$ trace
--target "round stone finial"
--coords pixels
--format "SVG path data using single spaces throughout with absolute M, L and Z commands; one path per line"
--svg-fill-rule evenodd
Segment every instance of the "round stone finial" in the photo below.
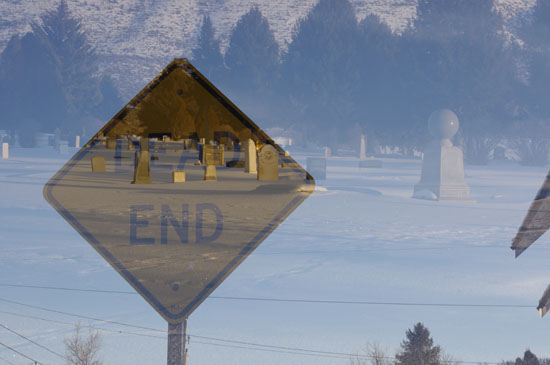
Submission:
M 428 123 L 429 130 L 433 137 L 443 140 L 452 138 L 457 132 L 459 128 L 459 122 L 458 118 L 456 114 L 450 110 L 446 109 L 440 109 L 435 111 L 431 114 L 429 118 Z

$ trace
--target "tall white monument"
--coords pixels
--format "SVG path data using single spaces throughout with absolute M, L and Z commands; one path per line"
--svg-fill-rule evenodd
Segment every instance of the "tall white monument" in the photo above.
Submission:
M 429 198 L 429 195 L 438 200 L 470 200 L 470 190 L 464 179 L 464 171 L 463 154 L 461 149 L 454 146 L 450 140 L 457 132 L 459 127 L 459 122 L 455 113 L 447 109 L 441 109 L 432 113 L 429 118 L 428 123 L 429 131 L 434 138 L 425 148 L 420 182 L 414 188 L 413 198 Z
M 366 145 L 365 136 L 363 135 L 361 135 L 360 146 L 360 150 L 359 159 L 362 160 L 366 160 Z

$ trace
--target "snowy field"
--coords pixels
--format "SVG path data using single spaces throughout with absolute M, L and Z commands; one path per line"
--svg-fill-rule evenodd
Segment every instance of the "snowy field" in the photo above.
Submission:
M 329 158 L 327 180 L 313 193 L 189 318 L 189 364 L 350 364 L 348 353 L 360 353 L 367 342 L 378 342 L 393 354 L 405 335 L 405 331 L 419 321 L 427 325 L 436 343 L 459 360 L 471 362 L 494 362 L 519 357 L 528 346 L 538 357 L 550 357 L 547 336 L 550 318 L 540 318 L 535 308 L 550 279 L 550 240 L 546 234 L 516 260 L 509 245 L 547 172 L 547 167 L 523 167 L 514 162 L 495 163 L 488 166 L 466 166 L 466 180 L 470 186 L 473 202 L 440 202 L 411 199 L 413 187 L 420 178 L 421 160 L 385 159 L 383 169 L 359 169 L 357 158 Z M 9 160 L 0 160 L 0 294 L 0 323 L 58 354 L 64 354 L 63 339 L 71 334 L 75 322 L 101 330 L 104 342 L 102 354 L 105 364 L 161 364 L 166 362 L 166 323 L 46 202 L 41 194 L 44 184 L 71 156 L 62 156 L 50 149 L 11 149 Z M 63 364 L 62 358 L 0 327 L 0 341 L 44 364 Z M 30 360 L 0 347 L 0 364 L 30 364 Z M 339 303 L 246 300 L 241 298 L 304 299 Z M 303 167 L 308 153 L 291 154 Z M 27 286 L 88 289 L 84 291 L 32 288 Z M 305 352 L 298 349 L 327 352 Z

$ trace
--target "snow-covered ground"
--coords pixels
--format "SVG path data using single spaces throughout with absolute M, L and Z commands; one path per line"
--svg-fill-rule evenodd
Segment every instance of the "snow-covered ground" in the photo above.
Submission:
M 474 202 L 438 202 L 411 199 L 412 189 L 420 176 L 421 160 L 385 159 L 383 169 L 358 169 L 357 158 L 329 158 L 327 180 L 318 184 L 323 187 L 313 194 L 213 293 L 213 297 L 240 297 L 323 300 L 387 303 L 526 305 L 531 307 L 427 306 L 412 305 L 279 302 L 209 298 L 189 318 L 189 333 L 194 336 L 341 353 L 359 353 L 366 342 L 376 342 L 396 350 L 408 329 L 421 320 L 430 330 L 436 343 L 461 360 L 494 362 L 519 356 L 528 347 L 539 356 L 550 357 L 546 335 L 550 318 L 540 319 L 535 308 L 550 279 L 550 240 L 545 235 L 516 260 L 509 245 L 548 169 L 525 167 L 511 161 L 482 167 L 466 166 L 466 180 L 470 185 Z M 0 160 L 0 323 L 56 352 L 64 354 L 63 338 L 71 334 L 73 323 L 91 324 L 102 332 L 104 343 L 102 354 L 105 364 L 163 364 L 166 360 L 166 323 L 65 221 L 42 199 L 43 184 L 69 159 L 49 149 L 11 149 L 9 160 Z M 300 354 L 287 349 L 269 348 L 191 337 L 189 364 L 349 364 L 349 360 Z M 64 363 L 57 356 L 0 327 L 0 341 L 45 364 Z M 130 293 L 84 292 L 15 287 L 6 284 L 110 290 Z M 26 364 L 30 361 L 0 346 L 0 363 L 5 359 L 14 364 Z M 145 329 L 68 316 L 59 311 L 149 328 Z M 297 150 L 292 156 L 305 166 L 306 157 L 315 154 Z

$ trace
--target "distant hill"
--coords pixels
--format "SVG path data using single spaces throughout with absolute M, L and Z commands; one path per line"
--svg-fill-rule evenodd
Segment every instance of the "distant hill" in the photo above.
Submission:
M 139 90 L 172 59 L 178 57 L 190 57 L 196 41 L 196 36 L 203 14 L 209 14 L 225 49 L 232 29 L 238 20 L 253 4 L 257 4 L 269 21 L 277 40 L 283 48 L 291 39 L 293 29 L 299 19 L 305 16 L 317 0 L 254 0 L 93 0 L 67 0 L 71 12 L 81 19 L 88 36 L 100 55 L 102 70 L 111 74 L 125 99 L 131 97 Z M 0 0 L 0 51 L 4 48 L 12 34 L 29 32 L 29 22 L 39 19 L 40 14 L 56 6 L 59 0 Z M 371 13 L 377 14 L 396 31 L 404 29 L 408 23 L 414 21 L 416 10 L 416 0 L 351 0 L 359 20 Z M 510 24 L 511 33 L 518 17 L 529 16 L 529 10 L 536 0 L 498 0 L 498 8 Z

